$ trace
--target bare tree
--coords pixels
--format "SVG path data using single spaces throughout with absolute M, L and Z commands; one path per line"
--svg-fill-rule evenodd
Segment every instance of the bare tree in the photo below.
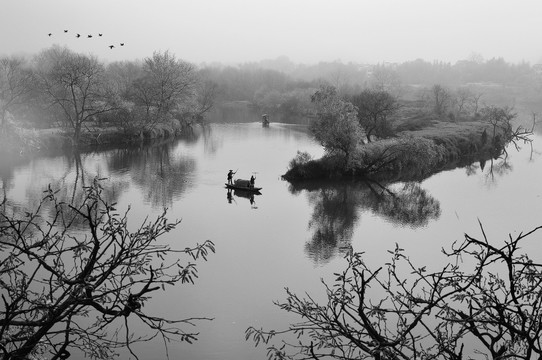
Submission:
M 451 94 L 449 90 L 441 85 L 437 84 L 431 88 L 431 98 L 432 102 L 433 110 L 437 115 L 441 116 L 445 115 L 449 107 L 451 99 Z
M 512 126 L 512 121 L 517 117 L 517 113 L 515 112 L 513 107 L 506 106 L 502 107 L 492 106 L 485 106 L 481 111 L 482 119 L 492 126 L 491 139 L 493 148 L 500 151 L 505 151 L 504 145 L 514 139 L 514 144 L 522 140 L 531 141 L 530 137 L 534 128 L 534 123 L 533 125 L 533 129 L 529 130 L 524 129 L 520 126 L 514 130 Z
M 472 114 L 473 116 L 477 116 L 479 114 L 480 102 L 481 99 L 483 95 L 483 93 L 475 92 L 473 92 L 473 95 L 471 99 Z
M 360 125 L 364 130 L 367 141 L 370 142 L 373 135 L 379 138 L 385 138 L 393 135 L 393 131 L 390 118 L 399 108 L 399 104 L 396 98 L 386 91 L 378 90 L 365 90 L 358 95 L 352 97 L 351 102 L 358 108 L 357 115 Z
M 143 65 L 143 76 L 134 81 L 132 87 L 131 98 L 135 101 L 136 105 L 144 106 L 146 110 L 146 118 L 147 123 L 152 125 L 165 119 L 174 112 L 183 112 L 182 106 L 190 102 L 195 95 L 195 86 L 197 83 L 197 78 L 195 68 L 192 64 L 176 59 L 176 56 L 167 51 L 163 53 L 159 52 L 154 52 L 152 57 L 146 58 Z
M 398 97 L 402 91 L 401 86 L 401 81 L 399 75 L 395 69 L 391 66 L 383 64 L 374 66 L 370 78 L 370 86 L 375 90 L 380 91 L 384 91 L 393 94 L 393 96 Z
M 287 301 L 276 304 L 282 309 L 304 319 L 284 330 L 267 331 L 250 327 L 246 332 L 247 339 L 251 338 L 257 343 L 270 344 L 268 354 L 271 359 L 431 359 L 459 360 L 472 358 L 470 354 L 477 354 L 486 359 L 532 359 L 542 357 L 542 322 L 542 297 L 539 290 L 542 283 L 542 264 L 531 259 L 525 254 L 520 253 L 520 244 L 542 228 L 539 226 L 514 238 L 510 236 L 501 246 L 488 239 L 481 226 L 481 239 L 465 235 L 463 240 L 453 244 L 450 250 L 443 252 L 451 260 L 435 273 L 422 266 L 416 266 L 399 246 L 389 251 L 392 257 L 384 266 L 374 269 L 365 262 L 363 253 L 350 252 L 346 255 L 347 265 L 345 271 L 336 274 L 334 285 L 325 285 L 328 301 L 321 305 L 309 295 L 302 297 L 287 289 Z M 284 340 L 279 346 L 270 343 L 273 338 L 293 333 L 295 341 Z
M 197 111 L 197 115 L 200 116 L 209 111 L 213 106 L 219 91 L 217 83 L 211 80 L 204 80 L 200 81 L 197 87 L 197 104 L 198 102 Z
M 459 87 L 455 92 L 454 101 L 453 101 L 456 108 L 456 111 L 459 116 L 463 115 L 467 110 L 468 106 L 470 105 L 473 94 L 469 88 Z
M 111 94 L 106 84 L 103 66 L 96 57 L 74 53 L 66 48 L 53 47 L 42 52 L 37 58 L 37 76 L 39 85 L 45 94 L 46 100 L 53 106 L 59 107 L 63 115 L 63 122 L 65 127 L 73 131 L 72 138 L 74 146 L 79 146 L 84 126 L 98 115 L 113 110 L 116 106 L 112 103 Z
M 209 252 L 214 252 L 214 244 L 209 241 L 177 251 L 157 241 L 162 235 L 174 229 L 178 222 L 168 223 L 165 211 L 153 221 L 147 219 L 136 231 L 127 229 L 127 213 L 119 214 L 113 205 L 104 201 L 100 184 L 96 181 L 93 186 L 86 188 L 86 196 L 80 204 L 71 206 L 57 200 L 54 190 L 48 189 L 38 209 L 18 218 L 0 212 L 0 289 L 2 301 L 0 308 L 0 351 L 3 359 L 20 360 L 49 355 L 53 359 L 66 359 L 75 348 L 93 358 L 110 359 L 118 347 L 124 346 L 136 357 L 131 348 L 131 344 L 161 336 L 166 344 L 170 340 L 194 341 L 197 333 L 183 330 L 182 325 L 192 325 L 198 318 L 176 319 L 152 316 L 143 310 L 143 305 L 151 300 L 151 294 L 169 285 L 192 282 L 196 276 L 196 265 L 192 262 L 185 263 L 177 256 L 186 255 L 193 261 L 206 258 Z M 131 326 L 135 320 L 146 325 L 149 331 L 145 334 L 133 334 Z M 42 208 L 56 208 L 52 217 L 47 217 Z

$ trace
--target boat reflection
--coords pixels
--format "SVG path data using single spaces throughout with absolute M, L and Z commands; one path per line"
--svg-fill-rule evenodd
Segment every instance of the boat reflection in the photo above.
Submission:
M 261 193 L 256 191 L 251 191 L 227 188 L 227 200 L 229 204 L 233 204 L 233 203 L 237 204 L 237 202 L 234 197 L 243 198 L 248 200 L 252 209 L 257 209 L 258 207 L 256 206 L 255 197 L 261 195 Z

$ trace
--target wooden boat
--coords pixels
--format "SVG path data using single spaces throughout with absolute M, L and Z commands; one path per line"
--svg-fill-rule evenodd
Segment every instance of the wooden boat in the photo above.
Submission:
M 255 193 L 259 192 L 262 188 L 260 187 L 252 187 L 250 184 L 250 180 L 238 179 L 236 179 L 233 184 L 229 184 L 227 183 L 225 184 L 227 188 L 237 190 L 247 191 Z
M 234 185 L 225 183 L 227 184 L 224 185 L 229 189 L 245 191 L 250 192 L 258 193 L 263 188 L 259 187 L 252 187 L 254 188 L 244 186 L 240 186 L 233 184 Z

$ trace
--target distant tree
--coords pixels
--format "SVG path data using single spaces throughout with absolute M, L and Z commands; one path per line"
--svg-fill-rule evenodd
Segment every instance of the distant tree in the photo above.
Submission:
M 483 120 L 489 123 L 492 127 L 491 139 L 495 144 L 496 146 L 501 147 L 502 143 L 505 139 L 501 134 L 510 132 L 512 128 L 511 121 L 517 117 L 517 114 L 512 107 L 504 106 L 506 107 L 489 106 L 485 106 L 481 111 Z
M 351 74 L 348 74 L 346 70 L 342 64 L 338 62 L 337 68 L 332 70 L 327 76 L 330 84 L 336 89 L 339 96 L 344 97 L 348 90 L 351 85 L 350 83 L 351 79 Z
M 108 64 L 106 68 L 106 74 L 110 81 L 111 85 L 121 98 L 125 99 L 129 98 L 131 87 L 135 80 L 143 76 L 143 65 L 142 61 L 121 61 L 119 62 L 113 62 Z
M 392 94 L 395 96 L 399 96 L 400 92 L 402 91 L 401 86 L 401 79 L 397 71 L 393 67 L 384 64 L 374 65 L 369 82 L 371 88 L 377 91 L 387 92 Z
M 479 103 L 481 98 L 483 94 L 475 91 L 468 87 L 459 87 L 451 95 L 451 103 L 455 112 L 459 117 L 472 116 L 477 116 L 479 109 Z
M 332 154 L 339 153 L 343 155 L 345 160 L 344 165 L 346 170 L 350 165 L 350 159 L 359 144 L 363 143 L 361 132 L 357 119 L 355 106 L 339 98 L 335 88 L 330 86 L 323 86 L 311 96 L 311 101 L 316 105 L 316 119 L 312 120 L 309 126 L 310 131 L 315 138 L 325 149 L 328 153 Z
M 486 106 L 480 110 L 482 120 L 487 122 L 492 128 L 491 134 L 489 134 L 493 150 L 498 153 L 494 155 L 507 155 L 505 144 L 511 143 L 518 149 L 521 143 L 527 143 L 532 145 L 532 136 L 536 124 L 535 119 L 537 118 L 533 117 L 533 123 L 531 128 L 525 128 L 521 125 L 514 128 L 512 122 L 518 116 L 513 107 L 507 106 L 502 107 L 494 106 Z
M 483 228 L 481 239 L 465 235 L 464 240 L 454 243 L 449 251 L 444 251 L 450 261 L 436 271 L 414 264 L 398 245 L 390 252 L 390 260 L 380 267 L 372 267 L 366 262 L 364 253 L 349 251 L 345 257 L 347 263 L 344 271 L 335 274 L 335 282 L 331 285 L 324 284 L 328 302 L 320 303 L 312 295 L 300 296 L 288 289 L 286 301 L 276 304 L 283 310 L 298 316 L 300 321 L 283 330 L 279 329 L 269 331 L 252 327 L 247 329 L 245 338 L 269 345 L 268 354 L 270 359 L 433 359 L 452 360 L 469 359 L 473 356 L 489 359 L 532 359 L 541 357 L 542 315 L 542 297 L 539 290 L 542 283 L 542 264 L 521 251 L 521 245 L 542 228 L 540 226 L 514 237 L 510 235 L 501 245 L 487 238 Z M 283 342 L 277 346 L 270 342 L 277 337 L 283 337 Z M 293 337 L 284 338 L 287 333 Z
M 212 242 L 181 249 L 173 249 L 158 241 L 164 234 L 174 229 L 178 222 L 168 222 L 165 211 L 154 220 L 147 220 L 138 228 L 128 228 L 128 212 L 119 215 L 113 204 L 107 203 L 104 199 L 99 181 L 85 189 L 85 197 L 81 203 L 70 205 L 57 199 L 56 192 L 49 188 L 38 208 L 25 214 L 9 216 L 0 211 L 0 290 L 2 302 L 0 309 L 0 352 L 2 359 L 18 360 L 42 358 L 65 359 L 75 350 L 95 359 L 112 359 L 118 347 L 126 347 L 136 357 L 130 345 L 162 336 L 165 345 L 171 340 L 194 341 L 197 334 L 189 330 L 183 329 L 183 325 L 193 325 L 197 318 L 181 319 L 153 316 L 142 307 L 151 300 L 151 294 L 165 287 L 193 282 L 196 277 L 195 259 L 205 258 L 215 249 Z M 134 321 L 147 326 L 147 333 L 133 334 Z M 187 262 L 180 259 L 181 254 L 191 259 Z M 46 210 L 55 210 L 49 215 Z
M 378 90 L 373 90 L 367 89 L 351 98 L 351 102 L 357 107 L 357 116 L 360 126 L 364 130 L 367 141 L 371 142 L 372 137 L 385 138 L 393 135 L 393 130 L 390 117 L 399 109 L 399 104 L 396 98 L 386 91 Z
M 471 100 L 472 114 L 474 116 L 478 116 L 479 112 L 480 105 L 480 101 L 483 95 L 483 93 L 482 93 L 476 92 L 478 93 L 473 93 Z
M 4 57 L 0 59 L 0 133 L 5 132 L 7 114 L 13 111 L 16 106 L 21 105 L 28 99 L 32 89 L 32 80 L 33 74 L 23 58 L 17 57 Z
M 469 88 L 467 88 L 459 87 L 455 92 L 453 99 L 453 103 L 456 111 L 459 116 L 463 115 L 467 110 L 469 104 L 473 94 L 472 93 Z
M 196 116 L 201 117 L 213 107 L 217 97 L 219 93 L 219 88 L 217 83 L 211 80 L 203 79 L 199 81 L 196 87 L 196 97 L 197 101 Z
M 314 88 L 297 88 L 283 94 L 283 100 L 280 106 L 281 113 L 285 116 L 301 116 L 306 115 L 310 111 L 311 105 L 310 99 L 312 94 L 315 92 Z
M 432 104 L 433 111 L 440 116 L 444 116 L 449 108 L 451 99 L 451 94 L 449 89 L 439 84 L 435 84 L 431 89 L 430 93 Z
M 104 66 L 94 57 L 75 53 L 66 48 L 53 47 L 40 53 L 36 59 L 37 66 L 36 71 L 37 85 L 43 93 L 46 103 L 59 109 L 62 114 L 62 124 L 68 129 L 72 131 L 72 139 L 75 146 L 79 145 L 82 133 L 85 129 L 85 124 L 96 118 L 96 116 L 113 110 L 116 106 L 106 80 Z
M 142 106 L 145 110 L 145 120 L 148 125 L 151 126 L 164 120 L 171 116 L 174 112 L 183 112 L 183 106 L 192 101 L 195 95 L 195 87 L 197 83 L 197 76 L 195 66 L 182 60 L 177 59 L 174 54 L 167 52 L 154 52 L 152 57 L 146 58 L 143 64 L 142 75 L 132 83 L 130 91 L 130 99 L 138 106 Z

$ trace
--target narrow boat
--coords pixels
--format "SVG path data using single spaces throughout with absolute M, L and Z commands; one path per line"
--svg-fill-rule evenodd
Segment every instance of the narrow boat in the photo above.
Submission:
M 257 187 L 251 186 L 251 184 L 250 180 L 238 179 L 236 179 L 233 184 L 229 184 L 227 183 L 225 184 L 227 188 L 237 190 L 247 191 L 256 193 L 260 191 L 262 189 L 261 187 Z
M 230 189 L 245 191 L 252 192 L 256 192 L 254 193 L 261 192 L 259 191 L 263 188 L 259 187 L 252 187 L 254 188 L 243 186 L 238 186 L 234 184 L 227 184 L 226 182 L 225 186 Z

